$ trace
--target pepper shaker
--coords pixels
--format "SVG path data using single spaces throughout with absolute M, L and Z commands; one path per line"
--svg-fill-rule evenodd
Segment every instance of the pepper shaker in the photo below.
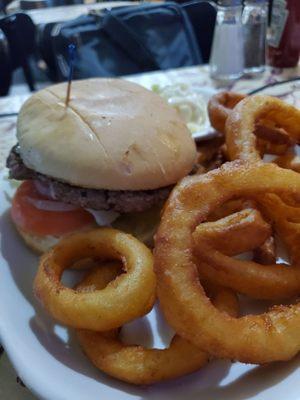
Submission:
M 268 6 L 265 0 L 245 0 L 242 18 L 244 42 L 244 58 L 245 66 L 244 73 L 259 73 L 264 71 L 266 62 L 266 40 L 267 24 Z

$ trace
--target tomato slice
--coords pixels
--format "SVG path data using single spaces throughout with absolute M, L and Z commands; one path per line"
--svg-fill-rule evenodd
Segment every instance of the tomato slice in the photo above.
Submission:
M 27 181 L 23 182 L 19 187 L 12 201 L 11 216 L 16 225 L 27 232 L 38 235 L 48 235 L 59 236 L 82 228 L 94 222 L 93 216 L 88 212 L 82 208 L 71 209 L 66 211 L 56 211 L 41 209 L 41 207 L 37 207 L 36 204 L 41 204 L 46 200 L 53 202 L 55 201 L 39 193 L 36 188 L 33 181 Z

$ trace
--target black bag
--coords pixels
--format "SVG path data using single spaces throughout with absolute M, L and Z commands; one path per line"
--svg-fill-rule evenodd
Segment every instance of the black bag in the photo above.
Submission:
M 212 45 L 215 24 L 217 11 L 216 10 L 216 4 L 211 1 L 200 0 L 191 0 L 181 4 L 181 5 L 187 14 L 193 27 L 198 46 L 201 50 L 202 57 L 205 64 L 209 62 L 210 53 Z
M 74 68 L 74 79 L 79 79 L 98 76 L 117 76 L 147 71 L 180 67 L 201 64 L 202 58 L 195 38 L 193 29 L 184 10 L 177 3 L 151 4 L 121 7 L 90 14 L 65 23 L 57 24 L 51 28 L 51 36 L 50 41 L 52 50 L 52 56 L 48 54 L 48 66 L 55 64 L 57 80 L 66 80 L 68 75 L 68 55 L 67 48 L 70 43 L 75 43 L 77 47 L 77 53 Z

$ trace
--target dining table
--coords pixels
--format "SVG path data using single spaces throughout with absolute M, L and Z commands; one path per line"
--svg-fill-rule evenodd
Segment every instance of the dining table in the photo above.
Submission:
M 202 65 L 168 70 L 164 71 L 156 71 L 144 73 L 132 76 L 127 76 L 123 78 L 140 84 L 151 90 L 154 85 L 164 86 L 179 83 L 187 84 L 191 87 L 201 87 L 209 93 L 214 91 L 223 90 L 230 90 L 245 93 L 251 93 L 256 90 L 263 91 L 264 87 L 276 87 L 279 82 L 290 82 L 289 89 L 284 95 L 290 102 L 299 107 L 300 93 L 300 66 L 288 69 L 275 69 L 267 66 L 264 72 L 256 75 L 248 75 L 230 83 L 226 82 L 215 81 L 210 78 L 208 65 Z M 10 149 L 16 142 L 16 134 L 18 113 L 22 105 L 31 94 L 25 88 L 23 92 L 15 93 L 5 97 L 0 97 L 0 172 L 5 168 L 6 159 Z M 18 374 L 21 375 L 21 371 L 15 371 L 4 348 L 0 347 L 0 399 L 6 400 L 32 400 L 36 398 L 24 384 Z M 30 368 L 30 360 L 28 360 L 28 368 Z M 21 346 L 19 351 L 22 351 Z

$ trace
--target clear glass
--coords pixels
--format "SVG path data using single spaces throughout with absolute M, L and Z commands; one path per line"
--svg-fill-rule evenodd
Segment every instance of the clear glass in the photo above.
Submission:
M 244 68 L 243 38 L 242 35 L 242 23 L 241 19 L 242 13 L 242 8 L 241 4 L 236 6 L 218 6 L 217 16 L 210 60 L 210 74 L 212 78 L 223 80 L 233 80 L 242 76 Z
M 259 73 L 264 71 L 266 62 L 266 44 L 267 24 L 268 6 L 266 1 L 258 0 L 246 0 L 242 16 L 244 44 L 244 58 L 245 66 L 244 73 Z

